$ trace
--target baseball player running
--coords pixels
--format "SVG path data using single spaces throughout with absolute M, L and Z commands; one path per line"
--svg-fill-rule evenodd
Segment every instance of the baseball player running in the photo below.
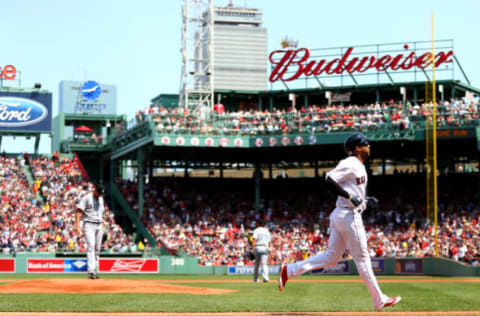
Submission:
M 265 227 L 263 220 L 259 220 L 259 225 L 253 232 L 253 238 L 252 247 L 254 250 L 255 257 L 254 274 L 254 282 L 258 282 L 259 274 L 259 267 L 261 261 L 262 269 L 262 276 L 263 282 L 269 282 L 269 275 L 267 262 L 268 258 L 269 250 L 269 246 L 272 236 L 267 227 Z
M 103 199 L 104 189 L 103 185 L 97 185 L 93 192 L 87 194 L 81 198 L 77 205 L 76 222 L 76 230 L 79 235 L 80 233 L 80 218 L 83 214 L 83 229 L 87 244 L 87 263 L 88 279 L 100 279 L 96 272 L 98 264 L 102 241 L 103 232 L 102 221 L 104 210 L 104 201 Z
M 350 136 L 345 140 L 344 147 L 348 157 L 340 161 L 337 166 L 326 174 L 326 181 L 338 195 L 335 208 L 330 216 L 330 237 L 328 247 L 326 251 L 303 261 L 292 264 L 282 264 L 279 281 L 279 290 L 283 291 L 288 279 L 298 276 L 313 269 L 334 266 L 341 258 L 347 248 L 349 249 L 360 275 L 366 284 L 371 295 L 374 307 L 378 310 L 397 304 L 401 300 L 401 296 L 389 297 L 382 293 L 372 269 L 367 243 L 366 233 L 363 224 L 361 214 L 368 207 L 378 207 L 378 200 L 372 197 L 366 197 L 367 175 L 364 163 L 370 155 L 370 145 L 366 137 L 362 134 L 355 134 Z

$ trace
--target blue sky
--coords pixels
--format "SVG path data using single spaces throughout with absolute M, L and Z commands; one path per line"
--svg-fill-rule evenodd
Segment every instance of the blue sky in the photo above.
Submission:
M 53 106 L 55 115 L 58 101 L 58 85 L 61 80 L 84 80 L 89 79 L 117 86 L 118 113 L 123 113 L 131 117 L 135 111 L 148 105 L 153 97 L 161 93 L 178 93 L 181 73 L 181 0 L 145 0 L 135 1 L 113 0 L 88 0 L 76 1 L 54 0 L 0 0 L 0 9 L 2 16 L 0 66 L 11 64 L 21 71 L 22 86 L 30 87 L 37 82 L 53 93 Z M 233 0 L 234 5 L 258 8 L 264 12 L 264 25 L 268 30 L 268 51 L 280 48 L 280 41 L 286 36 L 296 39 L 301 47 L 313 48 L 430 40 L 432 35 L 431 14 L 435 14 L 435 39 L 454 39 L 455 53 L 474 87 L 480 87 L 480 74 L 478 63 L 480 20 L 480 1 L 470 0 L 403 1 L 305 0 Z M 229 0 L 217 0 L 214 4 L 223 6 L 228 4 Z M 2 143 L 2 149 L 9 145 L 8 141 Z M 49 149 L 42 139 L 42 148 Z

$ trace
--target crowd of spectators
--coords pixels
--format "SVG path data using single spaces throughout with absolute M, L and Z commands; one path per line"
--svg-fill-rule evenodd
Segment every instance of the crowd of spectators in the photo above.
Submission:
M 43 206 L 37 196 L 31 189 L 24 171 L 25 160 L 22 156 L 16 157 L 9 157 L 2 155 L 0 159 L 0 193 L 2 202 L 0 206 L 0 244 L 2 248 L 2 253 L 7 254 L 13 251 L 48 251 L 52 244 L 52 236 L 45 232 L 50 228 L 51 224 L 48 217 L 48 212 Z
M 5 155 L 0 159 L 0 193 L 2 200 L 0 211 L 1 246 L 4 253 L 9 253 L 22 251 L 39 252 L 82 252 L 86 250 L 86 243 L 82 235 L 78 235 L 75 231 L 75 213 L 77 200 L 94 187 L 92 183 L 84 178 L 76 162 L 72 160 L 56 156 L 31 158 L 27 156 L 9 157 Z M 137 251 L 137 247 L 130 236 L 125 235 L 120 226 L 116 224 L 112 212 L 106 211 L 105 216 L 105 226 L 106 238 L 103 245 L 104 251 L 120 252 Z M 25 168 L 30 168 L 34 178 L 34 184 L 28 183 Z
M 68 251 L 83 252 L 86 248 L 86 242 L 82 236 L 78 236 L 75 232 L 75 220 L 76 204 L 81 197 L 93 189 L 94 184 L 83 177 L 80 167 L 75 160 L 63 158 L 57 159 L 50 159 L 46 156 L 37 158 L 31 160 L 31 164 L 32 172 L 36 180 L 50 212 L 50 216 L 57 245 L 57 251 Z M 116 224 L 113 214 L 106 204 L 106 211 L 104 214 L 104 231 L 106 235 L 103 245 L 104 251 L 119 252 L 123 252 L 138 251 L 137 247 L 133 241 L 131 235 L 126 235 L 118 224 Z
M 136 118 L 137 123 L 144 122 L 149 119 L 153 121 L 157 132 L 164 134 L 180 133 L 185 134 L 218 135 L 269 135 L 299 133 L 310 134 L 319 132 L 352 131 L 359 131 L 383 129 L 408 131 L 413 128 L 419 128 L 432 111 L 432 104 L 425 103 L 419 104 L 406 103 L 390 100 L 390 102 L 375 103 L 359 105 L 355 104 L 340 105 L 336 104 L 326 105 L 313 105 L 297 107 L 277 108 L 260 110 L 256 109 L 233 111 L 213 111 L 207 114 L 203 114 L 191 112 L 186 109 L 174 108 L 169 109 L 155 104 L 137 113 Z M 467 102 L 462 99 L 447 101 L 437 105 L 437 123 L 439 127 L 463 125 L 478 122 L 480 102 Z
M 232 190 L 226 183 L 205 182 L 176 178 L 164 178 L 146 185 L 142 221 L 154 236 L 166 240 L 181 251 L 198 258 L 201 265 L 252 265 L 247 255 L 252 232 L 260 218 L 266 220 L 273 236 L 269 264 L 297 261 L 326 250 L 328 242 L 328 216 L 334 206 L 335 197 L 318 183 L 307 188 L 297 184 L 266 192 L 259 211 L 254 211 L 252 198 L 245 191 L 244 184 L 237 184 L 241 189 Z M 411 188 L 411 177 L 402 184 L 408 189 L 399 192 L 398 178 L 390 187 L 384 183 L 377 186 L 377 195 L 381 202 L 379 211 L 365 213 L 364 217 L 371 257 L 427 257 L 435 254 L 433 225 L 431 221 L 425 217 L 424 197 L 420 188 Z M 475 265 L 480 264 L 480 198 L 473 192 L 458 192 L 440 196 L 438 233 L 441 256 Z M 118 184 L 123 194 L 134 209 L 138 209 L 136 183 L 119 180 Z

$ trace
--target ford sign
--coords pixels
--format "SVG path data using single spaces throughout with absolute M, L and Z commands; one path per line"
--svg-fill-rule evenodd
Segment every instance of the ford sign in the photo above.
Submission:
M 48 116 L 48 110 L 44 105 L 38 102 L 28 99 L 16 97 L 0 97 L 0 127 L 20 127 L 29 126 L 40 122 Z

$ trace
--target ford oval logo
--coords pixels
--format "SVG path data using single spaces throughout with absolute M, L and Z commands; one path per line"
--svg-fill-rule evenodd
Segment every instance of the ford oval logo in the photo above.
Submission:
M 35 124 L 43 120 L 48 114 L 48 110 L 43 104 L 29 99 L 14 97 L 0 97 L 0 127 L 21 127 Z

